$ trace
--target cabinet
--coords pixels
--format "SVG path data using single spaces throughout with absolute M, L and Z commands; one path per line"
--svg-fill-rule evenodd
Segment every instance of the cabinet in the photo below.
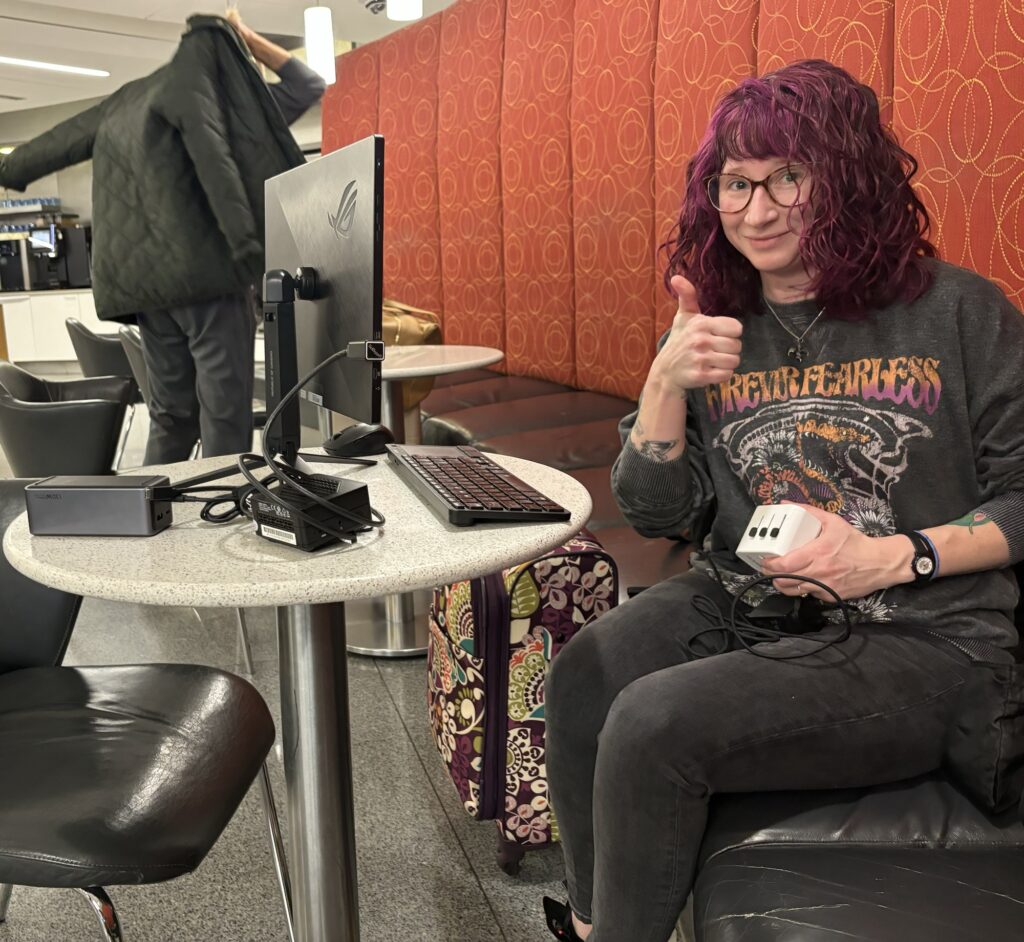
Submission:
M 12 361 L 18 363 L 75 361 L 76 357 L 66 326 L 66 319 L 74 316 L 95 332 L 112 334 L 116 332 L 116 325 L 98 321 L 92 292 L 67 292 L 54 291 L 29 293 L 8 297 L 0 296 L 0 302 L 3 306 L 9 356 Z
M 2 301 L 8 351 L 11 361 L 28 360 L 34 359 L 35 344 L 32 323 L 31 301 L 28 295 L 19 295 Z

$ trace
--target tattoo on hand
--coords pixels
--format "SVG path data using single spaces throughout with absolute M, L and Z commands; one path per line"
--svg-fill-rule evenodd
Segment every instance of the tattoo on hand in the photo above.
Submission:
M 992 521 L 984 512 L 977 511 L 973 511 L 951 522 L 951 525 L 964 527 L 968 528 L 971 535 L 973 535 L 974 527 L 983 525 Z

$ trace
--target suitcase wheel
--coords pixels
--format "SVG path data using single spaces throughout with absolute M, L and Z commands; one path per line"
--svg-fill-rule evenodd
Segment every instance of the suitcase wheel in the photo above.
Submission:
M 520 844 L 506 840 L 499 831 L 496 858 L 499 867 L 508 875 L 515 876 L 520 872 L 521 864 L 526 852 L 524 847 Z

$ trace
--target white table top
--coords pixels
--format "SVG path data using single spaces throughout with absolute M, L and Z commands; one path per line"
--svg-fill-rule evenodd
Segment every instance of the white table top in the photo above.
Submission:
M 382 367 L 382 380 L 389 381 L 432 376 L 489 366 L 503 359 L 504 355 L 500 349 L 478 346 L 440 344 L 442 345 L 387 346 Z
M 334 546 L 310 554 L 257 537 L 250 522 L 243 519 L 221 526 L 199 520 L 200 503 L 173 504 L 174 526 L 152 537 L 32 537 L 24 513 L 10 525 L 2 547 L 15 569 L 38 582 L 81 595 L 147 604 L 228 607 L 320 603 L 382 596 L 393 592 L 423 589 L 489 573 L 543 554 L 577 533 L 588 519 L 593 505 L 586 487 L 564 473 L 533 462 L 506 456 L 494 456 L 496 461 L 573 512 L 566 523 L 484 524 L 461 528 L 441 521 L 382 459 L 376 467 L 318 464 L 315 470 L 364 481 L 369 487 L 371 503 L 388 518 L 384 529 L 360 535 L 355 546 Z M 145 473 L 168 474 L 172 482 L 232 463 L 230 458 L 211 459 L 147 469 Z

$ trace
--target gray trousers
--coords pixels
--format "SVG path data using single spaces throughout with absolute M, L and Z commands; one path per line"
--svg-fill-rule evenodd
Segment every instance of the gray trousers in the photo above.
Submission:
M 150 431 L 145 456 L 145 464 L 170 463 L 187 459 L 200 438 L 204 457 L 246 452 L 252 448 L 255 314 L 252 296 L 246 292 L 201 303 L 137 315 L 150 387 Z
M 942 759 L 944 735 L 969 668 L 969 661 L 946 643 L 897 624 L 856 625 L 849 641 L 799 660 L 770 661 L 740 650 L 691 661 L 681 641 L 705 625 L 691 607 L 693 594 L 702 593 L 723 606 L 730 598 L 709 578 L 689 572 L 656 585 L 611 611 L 574 637 L 554 661 L 546 684 L 547 768 L 552 801 L 563 842 L 570 902 L 576 914 L 593 923 L 592 942 L 666 942 L 692 888 L 711 795 L 716 793 L 868 786 L 911 777 L 937 769 Z M 758 648 L 777 655 L 808 649 L 812 634 Z

